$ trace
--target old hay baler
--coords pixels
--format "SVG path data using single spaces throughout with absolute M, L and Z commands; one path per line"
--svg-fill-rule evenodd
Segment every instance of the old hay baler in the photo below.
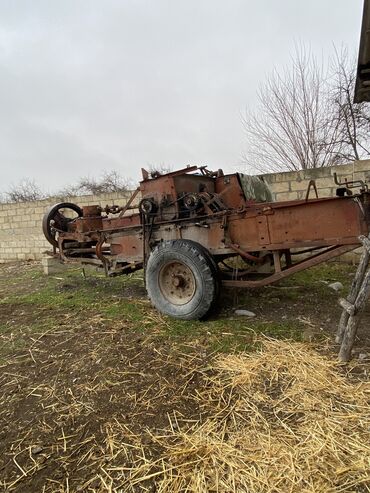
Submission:
M 88 206 L 81 208 L 73 203 L 60 203 L 50 208 L 43 219 L 43 229 L 46 237 L 53 246 L 54 254 L 64 261 L 95 265 L 105 270 L 107 275 L 127 274 L 144 267 L 146 287 L 149 297 L 158 310 L 171 316 L 183 319 L 199 319 L 207 316 L 216 302 L 221 286 L 252 288 L 268 285 L 297 272 L 331 259 L 360 246 L 359 235 L 369 235 L 370 215 L 370 195 L 366 184 L 361 181 L 338 183 L 337 196 L 318 198 L 315 182 L 310 182 L 305 199 L 273 203 L 270 191 L 262 179 L 237 173 L 224 175 L 222 171 L 210 172 L 204 167 L 193 166 L 166 174 L 144 172 L 139 187 L 124 206 Z M 316 192 L 314 199 L 309 196 L 312 190 Z M 139 203 L 133 203 L 140 196 Z

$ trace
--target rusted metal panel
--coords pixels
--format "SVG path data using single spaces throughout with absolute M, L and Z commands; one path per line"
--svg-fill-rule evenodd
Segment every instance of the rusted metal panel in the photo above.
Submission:
M 266 208 L 251 207 L 245 214 L 234 215 L 230 218 L 228 228 L 231 242 L 238 244 L 250 251 L 264 249 L 280 249 L 286 247 L 292 248 L 306 245 L 334 244 L 338 242 L 347 243 L 347 239 L 356 243 L 358 235 L 366 233 L 368 226 L 363 213 L 358 203 L 349 197 L 331 198 L 324 200 L 296 201 L 285 204 L 272 204 Z
M 101 230 L 103 226 L 103 221 L 101 216 L 95 217 L 90 217 L 89 216 L 85 217 L 79 218 L 75 220 L 76 231 L 80 233 L 85 233 L 91 231 Z
M 269 245 L 271 244 L 270 233 L 270 228 L 269 217 L 263 214 L 262 214 L 257 217 L 256 218 L 257 223 L 258 239 L 260 245 L 265 245 L 263 246 Z
M 93 205 L 91 206 L 84 206 L 82 209 L 83 213 L 83 217 L 96 217 L 101 216 L 102 208 L 98 205 Z
M 111 230 L 115 230 L 132 227 L 139 226 L 141 223 L 139 214 L 134 214 L 128 215 L 122 217 L 114 218 L 108 218 L 104 219 L 102 229 L 106 231 Z
M 130 235 L 122 236 L 117 234 L 106 237 L 109 242 L 111 250 L 111 255 L 118 258 L 115 260 L 121 260 L 127 262 L 131 262 L 136 261 L 142 259 L 143 255 L 143 245 L 142 238 L 138 235 Z
M 215 180 L 215 192 L 221 195 L 224 202 L 232 209 L 238 209 L 244 207 L 246 204 L 243 191 L 240 186 L 239 180 L 237 174 L 232 174 L 219 177 Z
M 271 244 L 294 243 L 327 239 L 327 240 L 339 238 L 344 239 L 350 237 L 355 237 L 361 234 L 361 214 L 358 204 L 349 198 L 334 198 L 330 200 L 306 202 L 297 203 L 290 207 L 278 208 L 273 209 L 274 213 L 268 216 L 269 229 L 271 237 Z
M 176 201 L 178 194 L 183 194 L 191 192 L 199 192 L 206 191 L 210 193 L 215 193 L 215 180 L 210 177 L 199 175 L 191 175 L 187 174 L 185 175 L 180 175 L 173 178 L 174 185 L 175 189 L 175 194 L 174 198 Z
M 286 202 L 257 203 L 252 200 L 246 201 L 237 174 L 223 176 L 222 172 L 211 173 L 199 168 L 202 174 L 190 175 L 188 169 L 150 179 L 148 173 L 140 184 L 141 202 L 133 205 L 137 190 L 129 202 L 129 207 L 138 207 L 141 213 L 127 213 L 127 207 L 114 205 L 105 207 L 89 206 L 82 209 L 72 204 L 68 205 L 81 217 L 71 220 L 61 215 L 57 204 L 43 222 L 52 245 L 58 246 L 61 259 L 101 265 L 108 273 L 125 273 L 138 268 L 144 264 L 154 246 L 164 239 L 187 239 L 202 244 L 217 261 L 238 255 L 255 265 L 272 265 L 275 270 L 261 281 L 244 278 L 245 272 L 237 273 L 237 279 L 231 282 L 250 287 L 273 282 L 289 274 L 318 263 L 355 247 L 359 244 L 358 235 L 368 235 L 370 219 L 370 195 L 365 188 L 357 195 L 346 196 L 347 188 L 343 196 L 323 199 L 298 200 Z M 294 263 L 292 249 L 315 250 L 305 263 Z M 54 241 L 53 230 L 56 224 L 58 241 Z M 326 251 L 317 253 L 316 249 L 326 247 Z M 223 276 L 227 278 L 227 273 L 221 271 Z

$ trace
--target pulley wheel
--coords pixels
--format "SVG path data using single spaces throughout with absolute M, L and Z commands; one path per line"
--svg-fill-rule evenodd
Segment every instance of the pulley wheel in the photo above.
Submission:
M 77 205 L 72 203 L 64 202 L 66 203 L 59 203 L 52 206 L 48 210 L 44 215 L 42 224 L 43 232 L 47 240 L 54 246 L 58 246 L 58 243 L 56 239 L 56 231 L 68 231 L 68 223 L 73 220 L 77 217 L 82 217 L 83 213 L 81 208 Z

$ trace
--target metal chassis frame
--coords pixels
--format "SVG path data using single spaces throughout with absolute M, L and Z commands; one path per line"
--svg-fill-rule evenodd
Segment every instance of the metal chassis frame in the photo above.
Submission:
M 334 246 L 327 249 L 323 252 L 318 253 L 306 259 L 302 260 L 283 269 L 281 268 L 280 259 L 280 253 L 286 253 L 286 251 L 273 251 L 274 263 L 275 272 L 259 280 L 222 280 L 222 284 L 229 287 L 252 288 L 262 287 L 275 282 L 298 272 L 334 258 L 357 248 L 358 248 L 358 245 L 343 245 L 339 246 Z

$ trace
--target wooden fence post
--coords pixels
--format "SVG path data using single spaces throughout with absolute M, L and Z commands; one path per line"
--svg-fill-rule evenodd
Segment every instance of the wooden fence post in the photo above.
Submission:
M 358 237 L 364 246 L 364 250 L 347 299 L 341 299 L 340 304 L 343 308 L 336 338 L 336 342 L 341 343 L 339 355 L 339 360 L 344 362 L 349 361 L 354 343 L 361 316 L 363 310 L 370 291 L 370 269 L 367 271 L 369 265 L 370 255 L 370 239 L 365 236 Z

